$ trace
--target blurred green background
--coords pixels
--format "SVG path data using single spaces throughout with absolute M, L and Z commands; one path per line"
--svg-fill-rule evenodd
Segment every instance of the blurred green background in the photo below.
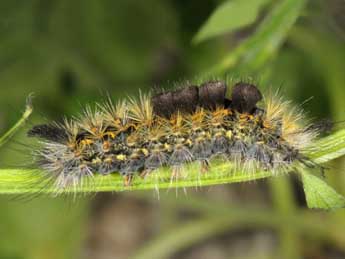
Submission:
M 35 92 L 34 106 L 36 110 L 27 125 L 77 114 L 83 105 L 102 100 L 108 91 L 116 99 L 138 94 L 138 89 L 147 92 L 154 86 L 172 87 L 175 82 L 219 77 L 254 78 L 262 88 L 281 88 L 286 98 L 300 103 L 312 96 L 315 97 L 303 106 L 311 119 L 331 118 L 337 121 L 345 120 L 345 0 L 239 0 L 225 1 L 213 0 L 197 1 L 169 0 L 165 1 L 103 0 L 2 0 L 0 4 L 0 133 L 4 132 L 19 118 L 28 94 Z M 159 200 L 153 191 L 115 194 L 102 194 L 77 200 L 43 197 L 24 202 L 12 201 L 12 197 L 0 197 L 0 258 L 12 259 L 109 258 L 345 258 L 345 212 L 341 210 L 334 212 L 323 212 L 306 209 L 302 188 L 299 180 L 289 177 L 248 183 L 187 190 L 187 196 L 181 189 L 176 197 L 175 190 L 161 191 Z M 35 145 L 26 140 L 24 128 L 14 139 L 0 150 L 0 164 L 2 168 L 23 166 L 30 161 L 27 145 Z M 340 193 L 345 194 L 345 180 L 342 160 L 330 164 L 326 180 Z

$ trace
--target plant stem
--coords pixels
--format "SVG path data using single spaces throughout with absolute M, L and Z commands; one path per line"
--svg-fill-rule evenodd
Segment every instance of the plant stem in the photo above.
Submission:
M 0 137 L 0 147 L 8 141 L 23 124 L 24 124 L 31 114 L 33 110 L 32 101 L 32 95 L 29 95 L 26 101 L 26 107 L 24 112 L 21 118 L 17 121 L 15 125 L 10 128 L 4 135 Z

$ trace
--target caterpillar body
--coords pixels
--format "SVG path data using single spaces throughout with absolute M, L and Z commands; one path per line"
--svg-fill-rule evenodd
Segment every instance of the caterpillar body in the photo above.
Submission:
M 34 153 L 38 165 L 45 171 L 45 176 L 54 181 L 57 188 L 81 185 L 83 180 L 97 174 L 105 175 L 113 173 L 120 173 L 124 179 L 124 185 L 129 186 L 136 175 L 144 176 L 165 165 L 171 168 L 171 178 L 178 178 L 185 164 L 197 161 L 200 165 L 200 174 L 208 171 L 210 160 L 217 157 L 233 162 L 234 170 L 242 170 L 244 174 L 261 170 L 269 170 L 273 172 L 294 170 L 296 163 L 310 167 L 319 167 L 314 162 L 303 154 L 305 149 L 318 134 L 318 130 L 305 124 L 303 114 L 275 95 L 264 98 L 256 86 L 246 82 L 238 82 L 232 87 L 231 98 L 227 98 L 228 85 L 222 81 L 209 81 L 199 86 L 191 85 L 177 90 L 164 92 L 150 96 L 142 95 L 136 100 L 131 99 L 115 104 L 109 100 L 93 109 L 89 107 L 85 109 L 81 116 L 72 120 L 65 119 L 63 123 L 53 123 L 37 125 L 28 131 L 28 136 L 41 138 L 41 148 Z M 264 99 L 262 106 L 257 104 Z

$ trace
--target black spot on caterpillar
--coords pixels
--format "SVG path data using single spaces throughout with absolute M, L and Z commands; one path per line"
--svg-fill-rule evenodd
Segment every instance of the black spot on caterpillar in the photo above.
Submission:
M 303 123 L 304 117 L 302 113 L 292 108 L 275 95 L 264 97 L 255 85 L 243 82 L 239 82 L 232 87 L 231 99 L 227 98 L 227 84 L 222 81 L 209 81 L 199 86 L 193 85 L 180 89 L 157 94 L 152 97 L 141 95 L 139 100 L 122 101 L 116 105 L 109 101 L 93 110 L 88 107 L 78 119 L 67 120 L 62 124 L 51 124 L 35 126 L 28 132 L 28 136 L 42 139 L 42 147 L 34 154 L 39 165 L 55 183 L 58 188 L 81 184 L 83 180 L 96 174 L 106 175 L 112 173 L 120 173 L 124 178 L 124 185 L 130 185 L 133 178 L 138 175 L 144 176 L 165 165 L 172 168 L 171 178 L 178 177 L 184 165 L 197 160 L 200 164 L 200 172 L 207 172 L 210 162 L 215 156 L 233 162 L 235 170 L 241 170 L 246 174 L 257 170 L 286 171 L 294 170 L 295 163 L 310 167 L 320 167 L 302 153 L 318 134 L 317 128 Z M 263 98 L 265 102 L 258 108 L 258 104 Z

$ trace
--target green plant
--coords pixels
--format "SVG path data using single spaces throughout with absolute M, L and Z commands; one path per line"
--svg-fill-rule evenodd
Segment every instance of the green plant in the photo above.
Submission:
M 274 5 L 271 11 L 267 14 L 254 33 L 210 71 L 211 74 L 220 74 L 236 65 L 245 67 L 251 71 L 260 67 L 275 54 L 305 5 L 305 0 L 284 0 Z M 159 172 L 159 181 L 156 173 L 144 179 L 136 179 L 131 187 L 123 187 L 123 178 L 117 175 L 101 176 L 95 176 L 91 184 L 78 188 L 65 188 L 62 193 L 136 190 L 195 187 L 238 182 L 245 182 L 273 176 L 271 172 L 264 171 L 253 174 L 237 173 L 228 173 L 231 167 L 230 163 L 215 161 L 212 166 L 210 172 L 204 175 L 200 175 L 198 165 L 192 164 L 187 168 L 188 178 L 182 178 L 171 182 L 169 176 L 169 170 L 163 168 Z M 257 18 L 260 9 L 267 5 L 269 1 L 259 1 L 254 5 L 235 0 L 226 2 L 217 9 L 195 37 L 194 42 L 198 43 L 224 33 L 233 31 L 253 23 Z M 41 175 L 38 170 L 10 169 L 0 169 L 0 193 L 12 194 L 25 193 L 51 193 L 57 190 L 50 186 L 42 188 Z M 312 208 L 318 208 L 331 209 L 345 206 L 344 198 L 338 194 L 321 179 L 306 170 L 297 170 L 304 185 L 308 205 Z M 320 140 L 314 144 L 316 148 L 311 148 L 308 155 L 318 163 L 325 163 L 345 154 L 345 129 Z M 28 104 L 22 119 L 7 133 L 0 140 L 0 145 L 12 135 L 15 130 L 25 121 L 32 111 L 31 105 Z M 247 12 L 247 16 L 240 16 L 236 19 L 228 20 L 227 15 L 242 13 Z
M 33 110 L 32 103 L 32 95 L 30 95 L 27 99 L 26 103 L 26 107 L 24 112 L 22 116 L 17 122 L 17 123 L 10 128 L 4 135 L 0 137 L 0 147 L 6 143 L 24 124 L 30 116 Z

